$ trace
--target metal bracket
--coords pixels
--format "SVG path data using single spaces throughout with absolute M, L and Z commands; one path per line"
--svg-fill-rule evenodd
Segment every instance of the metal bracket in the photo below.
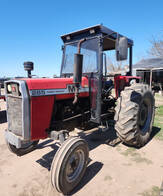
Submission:
M 61 144 L 68 138 L 69 134 L 70 133 L 66 130 L 62 130 L 60 131 L 52 131 L 49 133 L 49 137 L 54 140 L 59 140 Z

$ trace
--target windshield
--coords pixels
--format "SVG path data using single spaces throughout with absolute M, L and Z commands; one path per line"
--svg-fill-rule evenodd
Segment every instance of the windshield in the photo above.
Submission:
M 98 39 L 96 38 L 85 41 L 85 42 L 82 43 L 81 48 L 81 54 L 83 54 L 83 73 L 97 72 L 98 70 Z M 63 61 L 62 67 L 61 74 L 70 74 L 74 72 L 74 54 L 77 53 L 77 48 L 78 42 L 73 43 L 68 45 L 65 45 Z
M 106 61 L 107 75 L 112 75 L 117 74 L 126 75 L 126 74 L 129 70 L 128 62 L 127 60 L 121 61 L 117 61 L 116 59 L 115 50 L 107 50 L 109 51 L 105 51 L 106 57 Z

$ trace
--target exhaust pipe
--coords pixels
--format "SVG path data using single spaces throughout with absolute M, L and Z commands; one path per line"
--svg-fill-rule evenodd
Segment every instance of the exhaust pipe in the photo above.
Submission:
M 74 54 L 74 68 L 73 81 L 75 85 L 75 96 L 73 102 L 73 104 L 76 104 L 78 101 L 79 92 L 79 88 L 81 83 L 82 78 L 82 74 L 83 60 L 83 56 L 84 55 L 80 54 L 81 50 L 81 44 L 85 41 L 86 41 L 85 37 L 84 39 L 81 39 L 78 44 L 78 53 Z

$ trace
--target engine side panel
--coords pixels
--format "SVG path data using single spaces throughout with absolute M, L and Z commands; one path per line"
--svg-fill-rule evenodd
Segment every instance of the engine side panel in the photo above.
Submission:
M 47 129 L 49 128 L 52 114 L 53 106 L 55 97 L 53 96 L 40 96 L 38 97 L 32 97 L 31 100 L 31 140 L 44 139 L 48 136 L 46 130 Z

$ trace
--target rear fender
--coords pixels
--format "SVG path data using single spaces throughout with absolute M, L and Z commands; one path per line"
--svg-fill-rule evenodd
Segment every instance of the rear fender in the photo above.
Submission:
M 116 97 L 117 99 L 120 95 L 120 93 L 123 89 L 124 91 L 125 86 L 130 86 L 130 81 L 134 79 L 136 80 L 136 83 L 140 83 L 139 82 L 141 78 L 142 77 L 130 76 L 115 76 L 114 78 L 114 82 Z

